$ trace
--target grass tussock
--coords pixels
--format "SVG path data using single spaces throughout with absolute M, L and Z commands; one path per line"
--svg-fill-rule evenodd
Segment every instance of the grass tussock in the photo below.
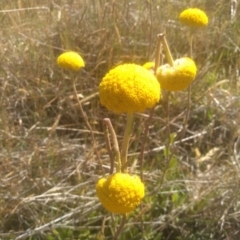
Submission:
M 107 214 L 98 201 L 95 191 L 95 185 L 98 178 L 109 171 L 110 166 L 105 143 L 102 119 L 109 116 L 121 143 L 126 116 L 111 113 L 101 106 L 97 95 L 99 82 L 109 69 L 121 63 L 130 62 L 141 64 L 153 59 L 156 45 L 156 37 L 159 32 L 165 32 L 175 58 L 189 55 L 188 34 L 187 28 L 182 26 L 178 20 L 179 13 L 188 6 L 186 1 L 84 1 L 70 0 L 53 1 L 43 0 L 39 1 L 20 0 L 0 2 L 0 45 L 1 49 L 0 80 L 1 93 L 0 98 L 1 111 L 0 124 L 0 239 L 111 239 L 120 221 L 118 216 Z M 240 234 L 239 181 L 240 170 L 239 157 L 240 144 L 239 131 L 239 34 L 238 7 L 233 5 L 233 1 L 192 1 L 192 7 L 204 8 L 210 19 L 209 26 L 195 33 L 193 47 L 193 56 L 198 66 L 198 75 L 192 86 L 191 110 L 185 135 L 181 138 L 180 134 L 185 117 L 187 102 L 187 91 L 171 94 L 169 113 L 170 143 L 166 149 L 168 134 L 166 123 L 166 106 L 164 99 L 156 108 L 150 127 L 143 163 L 144 177 L 147 193 L 141 208 L 130 214 L 120 239 L 186 239 L 190 240 L 211 239 L 238 239 Z M 78 79 L 76 86 L 80 100 L 91 124 L 97 145 L 92 144 L 90 132 L 85 126 L 83 117 L 79 113 L 73 94 L 69 72 L 61 71 L 56 65 L 56 57 L 65 50 L 73 50 L 79 52 L 85 60 L 87 66 L 77 75 Z M 146 121 L 149 111 L 135 115 L 135 123 L 129 153 L 132 164 L 132 171 L 139 173 L 138 161 Z M 169 155 L 170 151 L 171 159 L 167 161 Z

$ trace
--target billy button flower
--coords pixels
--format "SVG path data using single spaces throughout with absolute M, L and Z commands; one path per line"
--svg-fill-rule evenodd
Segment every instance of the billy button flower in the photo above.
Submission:
M 205 12 L 197 8 L 189 8 L 180 13 L 179 20 L 183 23 L 189 26 L 194 27 L 203 27 L 208 25 L 208 18 Z
M 160 86 L 155 76 L 149 71 L 143 67 L 139 65 L 135 64 L 122 64 L 109 71 L 102 80 L 99 86 L 99 92 L 100 100 L 101 104 L 110 110 L 116 113 L 127 113 L 142 112 L 147 108 L 151 108 L 159 101 L 160 97 Z
M 143 64 L 143 67 L 148 70 L 153 70 L 154 69 L 155 63 L 153 62 L 145 62 L 147 63 Z
M 102 204 L 109 212 L 119 214 L 123 214 L 128 213 L 134 210 L 141 202 L 145 194 L 145 190 L 144 185 L 141 181 L 139 177 L 135 175 L 131 175 L 124 173 L 117 172 L 117 173 L 112 174 L 107 178 L 103 178 L 99 179 L 96 185 L 96 192 L 99 199 Z
M 82 58 L 77 52 L 69 51 L 68 52 L 62 53 L 57 59 L 57 65 L 61 68 L 68 70 L 78 71 L 81 68 L 85 66 L 84 60 Z
M 188 57 L 184 57 L 176 60 L 173 62 L 173 66 L 166 64 L 161 66 L 157 69 L 156 76 L 161 86 L 161 88 L 170 91 L 180 91 L 186 89 L 194 79 L 196 75 L 197 71 L 197 68 L 194 61 Z

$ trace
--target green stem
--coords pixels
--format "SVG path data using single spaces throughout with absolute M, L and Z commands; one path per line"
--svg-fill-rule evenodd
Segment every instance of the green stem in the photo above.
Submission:
M 128 113 L 127 116 L 127 121 L 124 134 L 122 146 L 121 153 L 121 158 L 122 172 L 125 172 L 127 165 L 126 167 L 127 160 L 127 156 L 129 144 L 130 137 L 131 137 L 133 121 L 133 113 Z

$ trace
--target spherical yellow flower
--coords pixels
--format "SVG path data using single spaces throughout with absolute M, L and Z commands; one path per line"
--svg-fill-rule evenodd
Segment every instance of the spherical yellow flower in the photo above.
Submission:
M 154 67 L 155 63 L 153 62 L 147 62 L 142 66 L 148 70 L 152 70 Z
M 62 53 L 57 59 L 57 65 L 61 68 L 69 70 L 77 71 L 81 68 L 85 66 L 84 60 L 82 58 L 79 54 L 75 52 L 70 51 L 68 52 Z
M 99 199 L 103 206 L 110 212 L 118 214 L 123 214 L 128 213 L 132 211 L 139 205 L 145 194 L 145 190 L 144 185 L 141 181 L 139 177 L 135 175 L 130 175 L 126 173 L 114 173 L 107 178 L 103 178 L 99 179 L 96 185 L 96 192 Z
M 125 113 L 142 112 L 147 108 L 151 108 L 159 101 L 160 97 L 160 86 L 155 76 L 149 71 L 141 66 L 134 64 L 122 64 L 109 71 L 102 80 L 99 86 L 99 92 L 100 100 L 101 104 L 108 108 L 110 110 L 116 113 Z
M 156 74 L 158 80 L 161 86 L 161 88 L 170 91 L 178 91 L 186 89 L 194 79 L 196 75 L 197 71 L 197 68 L 194 61 L 187 57 L 183 57 L 185 58 L 181 58 L 174 61 L 174 65 L 172 67 L 168 64 L 163 65 L 158 68 Z
M 205 12 L 197 8 L 190 8 L 185 10 L 180 14 L 179 18 L 181 22 L 192 27 L 202 27 L 208 25 L 208 18 Z

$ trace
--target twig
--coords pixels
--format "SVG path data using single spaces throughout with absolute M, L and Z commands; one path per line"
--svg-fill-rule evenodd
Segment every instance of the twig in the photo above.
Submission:
M 188 137 L 185 138 L 180 141 L 180 140 L 174 142 L 170 144 L 170 147 L 181 143 L 186 142 L 193 139 L 200 137 L 201 137 L 206 134 L 210 132 L 206 130 L 205 130 L 192 136 Z M 144 154 L 147 154 L 155 152 L 159 152 L 165 149 L 165 146 L 159 146 L 161 147 L 157 147 L 152 149 L 148 151 L 144 151 Z M 128 154 L 130 156 L 136 156 L 140 154 L 139 152 L 137 152 Z M 217 130 L 223 126 L 219 126 L 215 128 L 212 130 Z
M 93 98 L 97 97 L 99 94 L 99 92 L 96 92 L 88 96 L 83 98 L 84 99 L 79 100 L 82 105 L 84 103 L 87 102 Z M 72 105 L 75 106 L 79 104 L 77 104 Z
M 44 6 L 40 7 L 33 7 L 25 8 L 13 9 L 5 10 L 1 10 L 0 13 L 4 13 L 15 12 L 23 11 L 32 10 L 46 10 L 50 11 L 50 9 L 48 7 Z

